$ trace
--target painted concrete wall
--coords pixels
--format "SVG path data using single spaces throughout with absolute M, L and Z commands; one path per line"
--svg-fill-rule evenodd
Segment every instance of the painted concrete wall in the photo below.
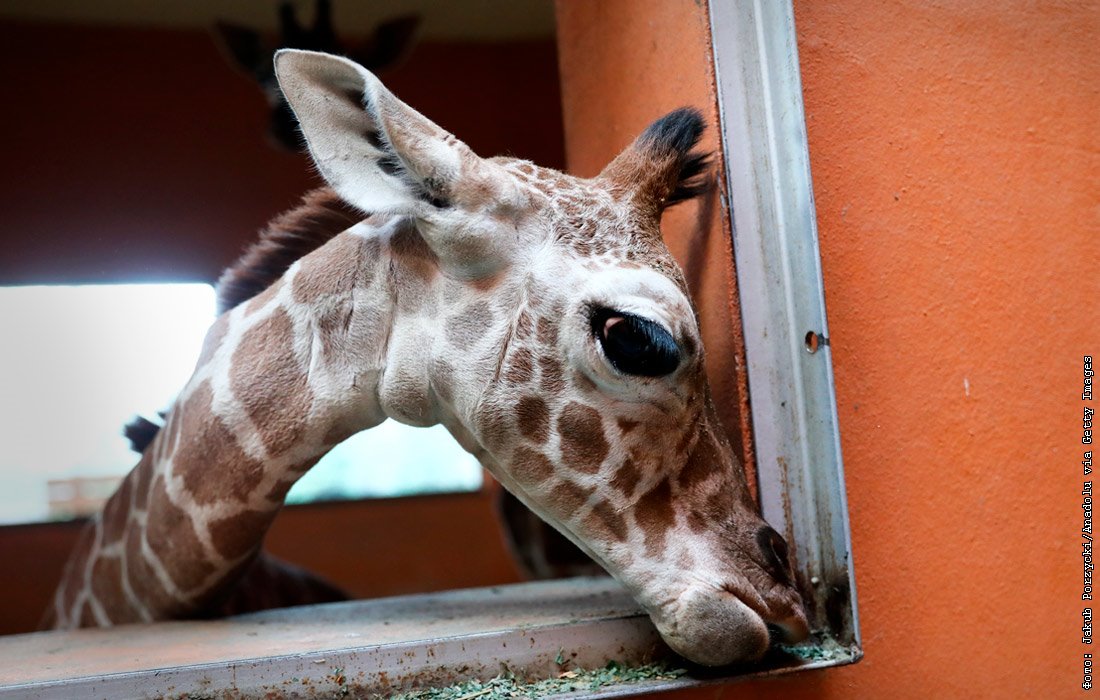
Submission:
M 851 515 L 865 659 L 855 666 L 683 694 L 692 697 L 874 698 L 889 697 L 1065 697 L 1080 690 L 1081 496 L 1082 354 L 1100 354 L 1096 319 L 1100 160 L 1097 149 L 1100 5 L 1093 3 L 925 3 L 836 1 L 794 3 Z M 606 159 L 652 118 L 685 102 L 714 113 L 706 3 L 683 0 L 606 0 L 598 4 L 559 2 L 558 14 L 568 159 L 583 171 Z M 674 242 L 682 240 L 693 216 L 690 209 L 666 222 Z M 693 252 L 673 245 L 683 260 Z

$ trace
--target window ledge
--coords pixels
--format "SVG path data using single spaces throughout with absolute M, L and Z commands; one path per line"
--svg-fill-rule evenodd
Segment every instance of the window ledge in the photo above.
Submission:
M 475 678 L 487 680 L 509 670 L 518 677 L 547 678 L 575 668 L 600 668 L 613 660 L 624 667 L 662 661 L 678 664 L 644 614 L 620 585 L 608 578 L 584 578 L 512 585 L 275 610 L 216 621 L 171 622 L 100 629 L 35 633 L 0 638 L 0 698 L 97 697 L 253 697 L 271 693 L 308 697 L 389 695 L 411 688 L 439 687 Z M 740 677 L 855 662 L 858 652 L 834 646 L 831 650 L 809 647 L 770 654 L 762 665 L 734 671 Z M 693 669 L 675 679 L 611 685 L 570 693 L 570 697 L 613 697 L 731 680 L 730 673 Z

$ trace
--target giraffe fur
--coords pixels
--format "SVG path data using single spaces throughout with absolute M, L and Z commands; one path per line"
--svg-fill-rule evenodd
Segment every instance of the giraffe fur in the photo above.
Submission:
M 707 157 L 692 151 L 704 124 L 697 113 L 683 109 L 657 121 L 595 178 L 578 178 L 512 158 L 483 158 L 394 96 L 372 74 L 348 59 L 305 51 L 280 51 L 275 69 L 320 173 L 341 199 L 363 212 L 363 219 L 296 262 L 267 290 L 218 317 L 208 336 L 199 365 L 138 466 L 92 524 L 74 554 L 53 611 L 59 627 L 191 616 L 232 588 L 256 553 L 290 486 L 336 441 L 390 418 L 415 426 L 442 424 L 514 495 L 617 578 L 645 608 L 668 645 L 694 662 L 717 665 L 761 657 L 774 635 L 792 642 L 808 635 L 807 620 L 781 537 L 761 519 L 711 401 L 698 325 L 682 272 L 661 240 L 660 213 L 702 187 Z M 640 323 L 675 356 L 655 377 L 628 373 L 608 355 L 625 343 L 645 354 L 645 341 L 626 334 Z

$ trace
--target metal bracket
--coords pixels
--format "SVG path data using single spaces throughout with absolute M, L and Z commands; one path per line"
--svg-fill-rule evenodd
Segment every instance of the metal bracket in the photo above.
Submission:
M 859 653 L 860 641 L 848 517 L 831 360 L 831 339 L 827 326 L 793 11 L 790 1 L 715 2 L 709 3 L 736 267 L 743 320 L 760 499 L 764 516 L 788 538 L 803 592 L 811 608 L 811 625 Z

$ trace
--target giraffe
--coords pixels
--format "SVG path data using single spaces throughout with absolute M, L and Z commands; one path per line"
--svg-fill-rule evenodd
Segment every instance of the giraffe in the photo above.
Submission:
M 280 2 L 278 9 L 278 37 L 267 41 L 259 31 L 233 23 L 220 21 L 215 24 L 214 35 L 217 42 L 238 69 L 253 79 L 261 89 L 270 109 L 267 134 L 272 144 L 287 151 L 300 151 L 303 147 L 293 114 L 279 91 L 271 60 L 272 52 L 279 48 L 307 49 L 332 53 L 345 53 L 376 71 L 393 67 L 409 53 L 420 21 L 416 15 L 405 15 L 390 19 L 378 25 L 366 41 L 357 46 L 344 46 L 337 36 L 333 25 L 331 0 L 317 0 L 313 26 L 303 26 L 298 20 L 294 4 L 288 1 Z
M 699 332 L 683 275 L 662 242 L 659 225 L 664 208 L 699 194 L 706 183 L 707 156 L 693 151 L 704 126 L 699 112 L 682 108 L 656 121 L 595 178 L 581 179 L 513 158 L 484 158 L 399 100 L 368 71 L 349 59 L 314 52 L 285 50 L 276 53 L 276 72 L 321 176 L 342 200 L 364 212 L 360 221 L 301 258 L 263 292 L 218 317 L 208 333 L 196 369 L 138 464 L 82 535 L 57 591 L 48 623 L 61 628 L 197 616 L 217 605 L 257 560 L 263 537 L 290 487 L 330 446 L 389 417 L 414 426 L 444 425 L 509 491 L 618 579 L 646 610 L 669 647 L 698 664 L 718 665 L 760 658 L 774 636 L 790 642 L 806 638 L 809 628 L 782 538 L 761 519 L 711 402 Z

